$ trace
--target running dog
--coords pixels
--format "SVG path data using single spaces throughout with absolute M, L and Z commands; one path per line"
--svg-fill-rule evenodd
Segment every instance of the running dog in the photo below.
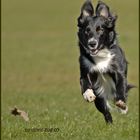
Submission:
M 81 9 L 81 13 L 78 19 L 78 26 L 79 32 L 78 30 L 79 45 L 80 55 L 79 59 L 80 65 L 80 82 L 82 94 L 85 100 L 89 102 L 94 102 L 96 107 L 104 116 L 106 123 L 113 123 L 112 117 L 110 111 L 110 106 L 108 101 L 111 97 L 116 107 L 120 109 L 124 114 L 128 112 L 128 108 L 126 104 L 129 88 L 130 90 L 133 86 L 127 83 L 127 69 L 128 63 L 126 59 L 123 50 L 119 46 L 117 39 L 117 35 L 115 31 L 115 25 L 117 16 L 112 14 L 109 7 L 103 2 L 99 1 L 96 7 L 95 12 L 92 4 L 90 0 L 87 0 L 83 5 Z

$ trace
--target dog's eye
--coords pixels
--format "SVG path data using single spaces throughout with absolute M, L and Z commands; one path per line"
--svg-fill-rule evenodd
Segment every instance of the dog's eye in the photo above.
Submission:
M 96 32 L 97 32 L 101 34 L 103 33 L 103 28 L 99 26 L 96 28 Z
M 88 26 L 86 30 L 88 32 L 90 32 L 90 28 Z
M 90 30 L 91 31 L 89 27 L 87 27 L 85 33 L 88 34 L 89 34 Z

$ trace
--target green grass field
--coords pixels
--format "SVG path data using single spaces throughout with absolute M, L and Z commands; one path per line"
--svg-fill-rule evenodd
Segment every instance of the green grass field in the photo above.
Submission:
M 80 8 L 84 0 L 60 0 L 56 1 L 52 0 L 26 0 L 22 1 L 16 0 L 2 0 L 2 81 L 2 133 L 2 139 L 7 140 L 11 139 L 16 140 L 90 140 L 138 140 L 139 132 L 139 115 L 138 111 L 139 107 L 139 101 L 138 88 L 134 89 L 130 91 L 128 101 L 129 111 L 127 115 L 122 115 L 116 112 L 111 112 L 115 123 L 111 126 L 107 126 L 104 121 L 102 114 L 98 112 L 94 106 L 84 101 L 80 91 L 79 78 L 79 65 L 78 60 L 79 52 L 77 42 L 77 17 L 79 16 Z M 129 63 L 129 69 L 128 78 L 129 82 L 138 86 L 138 21 L 138 0 L 129 1 L 115 0 L 105 0 L 112 10 L 118 14 L 118 19 L 116 29 L 119 34 L 119 40 L 120 44 L 125 51 Z M 12 107 L 16 106 L 28 112 L 30 120 L 29 122 L 25 122 L 22 118 L 13 116 L 9 113 Z M 34 128 L 59 128 L 59 132 L 25 132 L 25 129 L 32 129 Z M 94 2 L 96 5 L 96 0 Z

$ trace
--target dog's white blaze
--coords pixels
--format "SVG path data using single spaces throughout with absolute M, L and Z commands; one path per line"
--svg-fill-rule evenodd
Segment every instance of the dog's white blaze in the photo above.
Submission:
M 104 49 L 100 50 L 97 54 L 93 56 L 93 58 L 95 62 L 96 63 L 92 66 L 91 71 L 94 71 L 102 73 L 107 71 L 110 66 L 110 63 L 112 59 L 114 56 L 114 54 L 110 54 L 112 53 L 107 49 Z
M 88 42 L 89 43 L 93 41 L 97 41 L 96 42 L 98 41 L 93 37 L 89 39 Z

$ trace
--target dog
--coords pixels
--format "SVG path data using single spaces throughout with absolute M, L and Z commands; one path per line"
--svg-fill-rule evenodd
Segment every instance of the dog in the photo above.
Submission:
M 133 88 L 135 86 L 128 84 L 127 79 L 127 75 L 128 63 L 125 57 L 124 51 L 120 48 L 117 39 L 117 34 L 115 30 L 115 24 L 117 19 L 117 15 L 112 14 L 108 5 L 101 1 L 99 1 L 96 7 L 95 12 L 92 4 L 90 0 L 86 0 L 81 9 L 81 13 L 77 20 L 78 20 L 78 31 L 79 47 L 80 55 L 79 59 L 80 67 L 80 82 L 82 94 L 85 100 L 89 102 L 94 102 L 96 107 L 104 116 L 106 123 L 109 124 L 113 122 L 113 120 L 110 111 L 110 106 L 108 100 L 112 100 L 116 107 L 120 109 L 122 113 L 126 114 L 128 110 L 128 106 L 126 105 L 128 94 L 129 89 Z

